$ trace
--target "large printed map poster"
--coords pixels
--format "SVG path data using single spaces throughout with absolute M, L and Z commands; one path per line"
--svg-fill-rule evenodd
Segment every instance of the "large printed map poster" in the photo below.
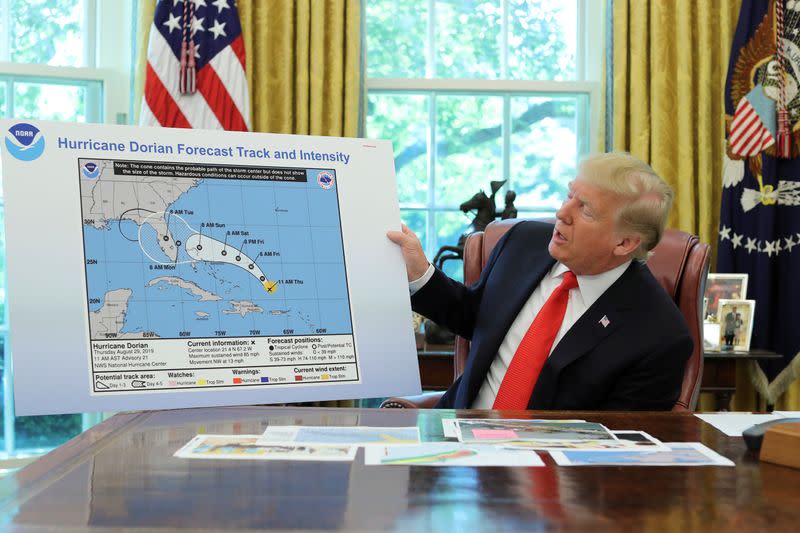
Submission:
M 401 228 L 391 144 L 386 141 L 349 138 L 0 120 L 6 258 L 9 341 L 5 352 L 13 357 L 14 409 L 20 415 L 285 403 L 397 396 L 421 393 L 405 265 L 399 248 L 387 239 L 386 231 Z
M 135 389 L 151 390 L 205 387 L 257 386 L 300 381 L 345 381 L 358 379 L 345 272 L 335 174 L 333 170 L 266 167 L 217 166 L 140 161 L 80 159 L 80 181 L 90 335 L 93 393 L 110 393 Z

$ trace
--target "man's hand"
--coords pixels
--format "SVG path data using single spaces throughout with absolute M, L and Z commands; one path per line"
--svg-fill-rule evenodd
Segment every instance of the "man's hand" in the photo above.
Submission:
M 391 231 L 387 232 L 387 237 L 394 243 L 400 246 L 403 257 L 406 264 L 407 273 L 409 282 L 416 280 L 423 276 L 429 267 L 430 264 L 425 255 L 418 237 L 404 224 L 402 224 L 402 231 Z

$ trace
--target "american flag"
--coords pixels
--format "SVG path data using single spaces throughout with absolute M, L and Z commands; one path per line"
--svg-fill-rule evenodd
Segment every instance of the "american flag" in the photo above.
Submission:
M 732 153 L 739 156 L 753 156 L 758 154 L 775 143 L 776 125 L 776 115 L 775 102 L 768 98 L 764 93 L 763 87 L 758 83 L 738 104 L 730 126 L 729 145 Z
M 140 120 L 141 125 L 249 131 L 249 98 L 245 73 L 245 53 L 239 17 L 234 0 L 158 0 L 149 39 L 145 87 Z
M 782 5 L 771 1 L 741 2 L 739 20 L 732 44 L 725 94 L 725 114 L 733 117 L 728 138 L 730 152 L 747 158 L 728 158 L 724 165 L 717 264 L 717 273 L 748 273 L 747 298 L 756 300 L 751 345 L 752 349 L 766 349 L 781 354 L 781 358 L 759 360 L 752 381 L 759 393 L 772 404 L 800 374 L 800 246 L 800 157 L 776 157 L 779 150 L 763 152 L 763 144 L 737 142 L 735 123 L 745 99 L 756 110 L 762 126 L 770 130 L 778 143 L 776 100 L 781 99 L 778 90 L 780 78 L 784 76 L 775 59 L 774 10 Z M 800 44 L 800 14 L 792 9 L 786 21 L 785 45 L 794 51 Z M 791 68 L 784 81 L 792 88 L 786 99 L 790 109 L 798 107 L 797 76 Z M 794 131 L 791 145 L 797 147 L 800 137 Z M 798 116 L 793 116 L 790 126 L 798 127 Z

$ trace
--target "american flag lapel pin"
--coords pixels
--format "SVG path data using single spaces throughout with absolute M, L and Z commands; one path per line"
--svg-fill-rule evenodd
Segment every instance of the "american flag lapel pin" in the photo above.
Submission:
M 599 322 L 604 328 L 609 326 L 608 325 L 610 324 L 610 320 L 608 319 L 607 315 L 604 315 L 599 321 Z

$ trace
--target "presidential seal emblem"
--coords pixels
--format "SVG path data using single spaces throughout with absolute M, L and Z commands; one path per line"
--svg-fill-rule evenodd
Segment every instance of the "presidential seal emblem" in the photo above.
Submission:
M 729 82 L 729 95 L 736 108 L 732 116 L 726 116 L 728 139 L 723 169 L 723 184 L 725 188 L 737 186 L 745 180 L 744 164 L 748 165 L 756 183 L 745 183 L 739 200 L 745 213 L 760 205 L 767 206 L 781 205 L 800 206 L 800 181 L 780 179 L 775 183 L 768 183 L 763 176 L 763 155 L 786 159 L 800 156 L 797 133 L 800 115 L 800 3 L 772 1 L 753 34 L 742 47 L 735 62 Z

